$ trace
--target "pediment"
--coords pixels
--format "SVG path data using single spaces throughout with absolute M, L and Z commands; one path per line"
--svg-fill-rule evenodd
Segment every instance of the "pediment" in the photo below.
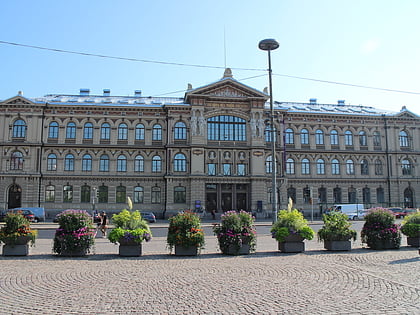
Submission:
M 9 105 L 20 104 L 28 105 L 35 104 L 29 100 L 28 99 L 24 97 L 19 95 L 11 98 L 4 101 L 3 104 Z
M 419 117 L 419 116 L 413 113 L 405 108 L 403 108 L 399 113 L 395 115 L 396 117 L 401 118 L 414 119 L 418 119 Z

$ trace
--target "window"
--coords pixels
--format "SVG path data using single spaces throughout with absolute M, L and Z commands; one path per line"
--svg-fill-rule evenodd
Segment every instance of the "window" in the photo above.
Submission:
M 338 160 L 337 159 L 333 159 L 331 162 L 331 171 L 332 175 L 339 175 L 340 173 L 340 164 Z
M 373 134 L 373 142 L 374 146 L 378 147 L 381 146 L 381 137 L 380 132 L 376 131 Z
M 56 139 L 58 138 L 59 130 L 59 126 L 57 122 L 52 122 L 49 124 L 48 133 L 48 138 L 52 139 Z
M 244 119 L 234 116 L 224 115 L 222 116 L 218 116 L 212 117 L 207 120 L 208 130 L 208 140 L 221 141 L 246 141 L 246 122 Z
M 55 200 L 55 186 L 51 185 L 47 185 L 49 186 L 46 186 L 45 195 L 45 202 L 54 202 Z
M 366 132 L 362 131 L 360 131 L 359 134 L 359 142 L 360 146 L 367 146 L 367 139 Z
M 268 156 L 266 159 L 265 163 L 266 173 L 272 173 L 273 169 L 273 165 L 272 156 Z
M 240 176 L 245 176 L 246 174 L 246 168 L 245 164 L 237 164 L 237 175 Z
M 153 127 L 152 134 L 152 140 L 155 141 L 161 141 L 162 139 L 162 129 L 161 125 L 157 124 L 156 123 Z
M 174 162 L 173 166 L 174 172 L 185 172 L 186 170 L 186 158 L 184 154 L 180 153 L 177 153 L 174 158 Z
M 324 145 L 324 134 L 322 130 L 318 129 L 315 134 L 315 139 L 316 145 Z
M 119 155 L 117 159 L 117 171 L 120 172 L 126 172 L 127 170 L 127 159 L 125 155 Z
M 339 141 L 338 132 L 335 130 L 331 130 L 330 135 L 330 144 L 333 145 L 339 145 Z
M 162 162 L 160 157 L 158 156 L 154 156 L 152 160 L 152 172 L 161 172 L 162 170 Z
M 144 140 L 145 138 L 145 128 L 143 124 L 137 124 L 135 130 L 135 140 Z
M 72 202 L 73 200 L 73 188 L 72 186 L 67 184 L 63 188 L 63 202 Z
M 325 161 L 322 159 L 318 159 L 317 162 L 317 173 L 318 175 L 322 175 L 325 174 Z
M 83 139 L 93 139 L 93 124 L 89 122 L 84 125 L 83 134 Z
M 301 132 L 300 137 L 302 146 L 303 145 L 305 145 L 309 144 L 309 133 L 307 129 L 302 129 Z
M 409 140 L 408 133 L 405 131 L 400 131 L 399 136 L 399 141 L 400 147 L 407 148 L 405 147 L 409 147 Z
M 349 188 L 348 193 L 348 199 L 349 203 L 356 203 L 357 201 L 357 192 L 355 188 L 354 187 L 350 187 L 352 188 Z
M 152 187 L 151 194 L 151 203 L 158 204 L 156 203 L 161 203 L 161 191 L 160 187 Z
M 272 137 L 273 133 L 270 125 L 268 126 L 266 126 L 264 133 L 265 131 L 265 140 L 266 142 L 270 142 L 272 141 Z M 274 131 L 274 136 L 275 134 L 275 129 Z
M 11 154 L 10 166 L 10 170 L 23 170 L 23 165 L 24 161 L 22 152 L 16 151 Z
M 309 187 L 305 187 L 304 189 L 303 187 L 303 202 L 306 204 L 310 204 L 312 203 L 311 192 L 310 188 Z
M 376 189 L 376 195 L 378 204 L 379 203 L 384 203 L 385 201 L 385 196 L 384 189 L 381 187 L 380 187 Z
M 327 189 L 324 187 L 322 187 L 318 189 L 318 202 L 321 203 L 326 203 L 327 201 Z
M 305 158 L 305 159 L 302 160 L 301 167 L 301 171 L 303 175 L 304 175 L 310 174 L 310 164 L 309 160 Z
M 375 175 L 383 175 L 383 165 L 381 160 L 377 159 L 375 162 Z
M 102 140 L 110 140 L 110 134 L 111 130 L 110 125 L 109 123 L 103 123 L 101 127 L 100 138 Z
M 231 174 L 231 164 L 229 163 L 225 163 L 222 165 L 223 169 L 223 176 L 230 176 Z
M 144 160 L 143 156 L 139 155 L 138 154 L 135 158 L 134 165 L 134 171 L 137 172 L 144 172 Z
M 363 187 L 362 194 L 363 203 L 365 204 L 369 204 L 371 201 L 371 199 L 370 188 L 366 187 L 364 189 Z
M 116 187 L 116 203 L 125 203 L 126 201 L 126 187 L 121 185 Z
M 99 171 L 104 172 L 108 172 L 109 170 L 109 156 L 105 154 L 103 156 L 102 154 L 100 158 Z
M 50 171 L 56 171 L 57 169 L 57 155 L 52 153 L 48 155 L 47 160 L 47 170 Z
M 104 185 L 102 185 L 98 187 L 98 203 L 107 203 L 108 201 L 108 187 Z
M 289 187 L 287 190 L 287 194 L 288 200 L 290 197 L 295 204 L 296 201 L 296 188 L 292 187 Z
M 290 174 L 295 174 L 295 161 L 292 159 L 290 158 L 286 160 L 286 174 L 292 175 Z
M 346 174 L 350 175 L 354 175 L 354 164 L 353 160 L 350 159 L 346 161 Z
M 66 131 L 66 139 L 75 139 L 76 137 L 76 124 L 74 122 L 70 122 L 67 124 Z
M 333 189 L 333 202 L 336 203 L 341 203 L 342 201 L 342 193 L 341 188 L 337 187 Z
M 290 128 L 289 128 L 285 130 L 285 143 L 288 144 L 294 144 L 294 133 L 292 129 Z
M 369 175 L 369 165 L 367 160 L 365 159 L 364 158 L 361 162 L 361 175 Z
M 174 139 L 177 140 L 186 140 L 187 130 L 185 123 L 181 122 L 177 122 L 175 125 L 174 130 Z
M 86 185 L 81 186 L 81 203 L 89 203 L 91 198 L 91 187 L 85 184 Z
M 353 146 L 353 136 L 352 132 L 348 130 L 348 131 L 345 132 L 345 145 L 348 146 Z
M 136 203 L 144 203 L 144 188 L 140 186 L 136 186 L 134 189 L 134 193 L 133 202 Z
M 186 188 L 184 187 L 175 187 L 174 190 L 174 203 L 186 203 Z
M 406 159 L 402 160 L 401 164 L 402 170 L 402 174 L 405 175 L 412 175 L 412 166 L 410 161 Z
M 67 171 L 74 171 L 74 156 L 71 154 L 67 154 L 65 157 L 64 166 L 64 170 Z
M 15 121 L 13 125 L 12 137 L 15 138 L 24 138 L 26 137 L 26 133 L 27 127 L 25 121 L 21 119 L 19 119 Z
M 128 128 L 127 124 L 123 123 L 121 123 L 118 127 L 118 140 L 127 140 L 128 138 Z
M 82 159 L 82 171 L 92 171 L 92 159 L 91 155 L 87 154 L 85 154 Z
M 207 166 L 207 175 L 210 176 L 216 176 L 216 165 L 218 164 L 212 163 L 208 163 Z

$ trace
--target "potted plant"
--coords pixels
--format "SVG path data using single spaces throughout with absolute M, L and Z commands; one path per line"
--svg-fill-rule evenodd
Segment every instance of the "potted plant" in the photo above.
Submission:
M 132 206 L 131 199 L 128 197 L 128 206 L 130 210 L 124 209 L 119 213 L 113 215 L 111 220 L 114 225 L 114 227 L 107 237 L 112 243 L 119 244 L 119 255 L 128 257 L 141 256 L 142 254 L 142 242 L 145 241 L 147 242 L 151 240 L 152 234 L 148 222 L 141 217 L 141 214 L 138 210 L 132 211 Z
M 405 235 L 407 236 L 407 244 L 410 246 L 416 247 L 420 247 L 420 212 L 417 212 L 412 214 L 405 217 L 402 223 L 401 232 Z
M 175 248 L 175 255 L 184 256 L 190 255 L 193 256 L 198 254 L 198 251 L 204 247 L 204 233 L 202 228 L 200 219 L 197 214 L 190 211 L 184 211 L 186 212 L 181 212 L 169 219 L 169 224 L 167 238 L 167 243 L 171 253 L 173 248 Z
M 95 238 L 94 228 L 92 222 L 92 218 L 86 210 L 78 210 L 68 209 L 58 214 L 56 217 L 59 226 L 56 230 L 53 242 L 53 252 L 54 252 L 61 256 L 84 256 L 90 253 L 91 249 L 94 245 L 94 236 Z
M 351 229 L 351 224 L 348 220 L 348 215 L 337 211 L 333 211 L 327 214 L 323 214 L 323 220 L 324 224 L 322 228 L 318 231 L 318 240 L 324 242 L 324 248 L 328 250 L 337 251 L 347 251 L 351 250 L 351 239 L 356 240 L 357 234 L 355 230 Z
M 221 222 L 213 226 L 214 233 L 217 237 L 219 243 L 219 247 L 223 254 L 235 255 L 242 254 L 248 254 L 251 252 L 255 251 L 256 243 L 256 231 L 254 223 L 255 219 L 251 214 L 245 211 L 235 212 L 237 211 L 228 211 L 221 216 Z
M 369 248 L 377 250 L 386 249 L 399 249 L 401 242 L 401 234 L 399 225 L 395 224 L 395 218 L 393 214 L 390 210 L 384 208 L 378 207 L 376 208 L 372 208 L 369 213 L 365 217 L 365 222 L 361 232 L 361 236 L 362 242 L 367 244 Z
M 21 213 L 17 212 L 18 213 L 8 213 L 5 217 L 5 225 L 0 230 L 0 243 L 4 243 L 2 255 L 7 256 L 25 256 L 29 254 L 29 245 L 32 246 L 34 245 L 37 235 L 37 231 L 30 228 L 30 224 L 28 219 L 24 217 Z
M 271 229 L 272 237 L 278 241 L 278 247 L 281 252 L 303 252 L 305 249 L 304 239 L 312 240 L 315 234 L 315 233 L 311 227 L 309 227 L 308 222 L 304 217 L 302 213 L 296 209 L 293 209 L 293 202 L 290 197 L 287 210 L 280 210 L 277 215 L 277 221 L 273 224 Z

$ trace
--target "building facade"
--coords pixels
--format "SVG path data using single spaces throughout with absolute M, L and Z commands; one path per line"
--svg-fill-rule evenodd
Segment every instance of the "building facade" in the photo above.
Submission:
M 399 112 L 385 112 L 371 107 L 347 105 L 341 100 L 336 104 L 318 104 L 314 98 L 308 103 L 289 103 L 275 102 L 274 133 L 271 133 L 270 112 L 267 103 L 269 95 L 236 81 L 227 68 L 222 79 L 206 86 L 188 90 L 183 98 L 142 97 L 140 90 L 128 97 L 112 96 L 109 90 L 104 90 L 102 95 L 91 95 L 89 90 L 81 89 L 79 95 L 48 95 L 38 98 L 26 98 L 21 94 L 0 102 L 0 206 L 5 209 L 20 207 L 45 207 L 48 218 L 65 209 L 96 209 L 115 212 L 125 207 L 128 195 L 133 200 L 134 208 L 167 216 L 180 210 L 191 209 L 221 212 L 233 209 L 253 211 L 266 218 L 271 214 L 272 160 L 271 142 L 274 137 L 277 166 L 277 180 L 279 208 L 285 208 L 289 196 L 293 199 L 297 208 L 317 214 L 336 203 L 364 203 L 366 207 L 379 206 L 419 207 L 416 195 L 420 192 L 418 161 L 420 157 L 420 118 L 404 108 Z

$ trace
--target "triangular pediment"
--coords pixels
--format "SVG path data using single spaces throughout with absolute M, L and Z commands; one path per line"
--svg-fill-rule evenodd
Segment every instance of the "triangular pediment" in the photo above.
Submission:
M 20 95 L 13 97 L 2 102 L 3 104 L 10 105 L 19 104 L 30 105 L 34 104 L 33 102 L 26 98 Z
M 418 119 L 419 117 L 419 116 L 406 109 L 404 106 L 403 108 L 398 114 L 394 115 L 399 118 Z

